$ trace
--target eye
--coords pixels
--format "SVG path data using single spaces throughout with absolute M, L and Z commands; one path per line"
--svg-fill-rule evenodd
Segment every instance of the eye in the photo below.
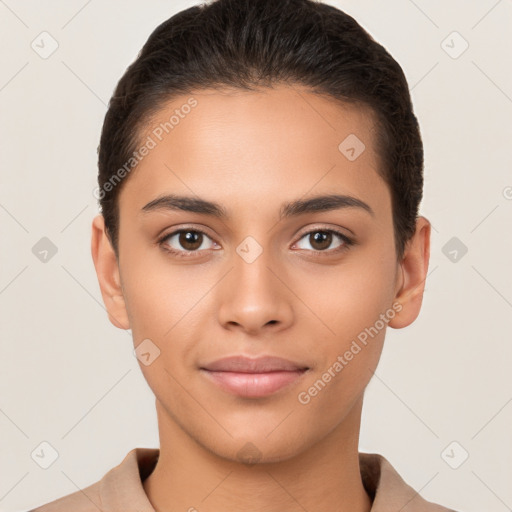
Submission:
M 308 243 L 312 245 L 313 250 L 318 253 L 322 252 L 333 253 L 337 253 L 347 249 L 356 242 L 354 241 L 339 231 L 332 229 L 324 229 L 318 228 L 309 231 L 302 236 L 300 240 L 305 239 Z M 340 243 L 332 249 L 327 251 L 326 249 L 330 247 L 337 237 L 342 242 Z M 298 247 L 302 249 L 305 247 Z
M 205 232 L 196 228 L 192 229 L 184 228 L 167 234 L 158 241 L 159 245 L 161 245 L 163 249 L 179 257 L 194 257 L 193 253 L 199 252 L 201 250 L 206 250 L 213 247 L 205 247 L 204 243 L 206 239 L 211 240 Z M 216 243 L 212 241 L 214 245 Z
M 207 240 L 211 241 L 213 246 L 217 246 L 205 232 L 196 228 L 183 228 L 174 231 L 163 236 L 158 243 L 164 250 L 176 256 L 185 258 L 199 256 L 199 252 L 203 250 L 215 249 L 215 247 L 209 247 L 204 245 Z M 315 253 L 325 253 L 332 254 L 347 250 L 350 246 L 355 244 L 355 241 L 338 231 L 333 229 L 328 229 L 316 228 L 303 234 L 299 241 L 295 245 L 299 244 L 301 240 L 305 239 L 313 246 L 312 249 Z M 327 250 L 336 239 L 341 240 L 339 244 L 332 249 Z M 299 249 L 304 249 L 304 247 L 299 247 Z

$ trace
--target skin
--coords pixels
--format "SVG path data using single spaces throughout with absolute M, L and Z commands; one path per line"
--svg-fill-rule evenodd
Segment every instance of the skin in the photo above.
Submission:
M 155 395 L 160 439 L 160 458 L 152 474 L 142 484 L 156 511 L 183 511 L 194 507 L 202 511 L 322 511 L 361 512 L 370 510 L 371 501 L 364 489 L 359 471 L 358 442 L 364 390 L 378 365 L 386 330 L 384 326 L 308 404 L 298 402 L 298 393 L 308 390 L 366 328 L 374 325 L 381 315 L 397 304 L 402 308 L 386 325 L 400 329 L 414 322 L 420 311 L 429 259 L 430 222 L 421 216 L 401 262 L 395 255 L 390 191 L 376 170 L 380 163 L 373 148 L 375 134 L 372 113 L 364 108 L 341 104 L 297 86 L 283 85 L 254 92 L 208 90 L 176 98 L 159 111 L 144 136 L 193 96 L 199 103 L 134 169 L 120 192 L 119 261 L 112 248 L 100 214 L 92 222 L 92 254 L 109 320 L 120 329 L 132 329 L 135 348 L 148 337 L 161 353 L 150 365 L 138 364 Z M 295 382 L 266 398 L 252 399 L 229 394 L 207 380 L 199 370 L 200 365 L 235 353 L 249 356 L 276 355 L 305 365 L 311 369 Z M 279 220 L 281 203 L 331 193 L 351 195 L 369 204 L 375 215 L 357 207 L 310 213 Z M 222 220 L 208 215 L 177 210 L 141 212 L 143 206 L 164 193 L 182 194 L 219 202 L 232 217 Z M 194 245 L 180 245 L 178 234 L 159 245 L 158 237 L 181 228 L 202 229 L 208 233 Z M 321 232 L 334 227 L 358 242 L 339 252 L 334 251 L 345 243 L 335 235 L 323 245 L 306 232 L 315 229 Z M 337 147 L 352 132 L 367 146 L 357 160 L 349 161 Z M 248 235 L 261 245 L 262 254 L 250 264 L 235 250 Z M 239 453 L 248 442 L 255 446 L 259 459 L 253 464 L 244 463 Z M 179 258 L 165 251 L 165 244 L 179 251 L 196 250 L 191 258 Z

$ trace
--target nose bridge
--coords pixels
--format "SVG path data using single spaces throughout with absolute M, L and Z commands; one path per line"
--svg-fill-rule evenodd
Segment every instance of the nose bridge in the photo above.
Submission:
M 267 239 L 262 245 L 252 236 L 248 236 L 237 246 L 232 258 L 233 270 L 233 274 L 232 278 L 236 289 L 235 292 L 239 300 L 245 302 L 265 300 L 267 304 L 271 298 L 279 294 L 277 290 L 278 284 L 275 277 L 275 271 L 271 271 L 272 267 L 276 263 Z
M 256 241 L 253 237 L 247 237 L 238 245 L 232 258 L 234 278 L 236 283 L 247 288 L 244 293 L 250 292 L 259 293 L 268 293 L 276 286 L 274 274 L 271 270 L 274 260 L 271 253 L 271 249 L 267 246 L 263 246 Z
M 290 295 L 286 292 L 286 288 L 278 277 L 279 269 L 275 268 L 278 263 L 269 247 L 259 243 L 255 237 L 248 236 L 235 248 L 230 259 L 231 270 L 228 275 L 220 290 L 219 305 L 219 321 L 223 324 L 236 323 L 248 330 L 254 331 L 270 323 L 285 323 L 290 319 L 291 307 L 288 301 Z

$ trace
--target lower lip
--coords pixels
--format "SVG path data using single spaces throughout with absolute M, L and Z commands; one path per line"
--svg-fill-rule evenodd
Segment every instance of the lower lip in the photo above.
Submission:
M 201 369 L 210 379 L 222 389 L 239 396 L 249 398 L 261 398 L 272 394 L 298 380 L 308 370 L 288 371 L 279 371 L 263 373 L 247 373 L 212 371 Z

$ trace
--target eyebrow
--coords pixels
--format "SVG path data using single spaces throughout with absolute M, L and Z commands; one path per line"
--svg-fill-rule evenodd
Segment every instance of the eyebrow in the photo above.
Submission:
M 346 195 L 330 194 L 326 195 L 317 196 L 303 200 L 299 199 L 294 201 L 281 204 L 279 219 L 295 217 L 303 214 L 330 211 L 348 208 L 357 208 L 367 212 L 374 217 L 375 213 L 368 204 L 361 200 L 352 196 Z M 168 194 L 159 197 L 146 204 L 141 210 L 144 213 L 154 211 L 169 210 L 173 211 L 178 210 L 213 216 L 225 220 L 229 220 L 230 216 L 228 212 L 223 206 L 218 203 L 200 198 L 188 196 L 183 196 L 172 194 Z

